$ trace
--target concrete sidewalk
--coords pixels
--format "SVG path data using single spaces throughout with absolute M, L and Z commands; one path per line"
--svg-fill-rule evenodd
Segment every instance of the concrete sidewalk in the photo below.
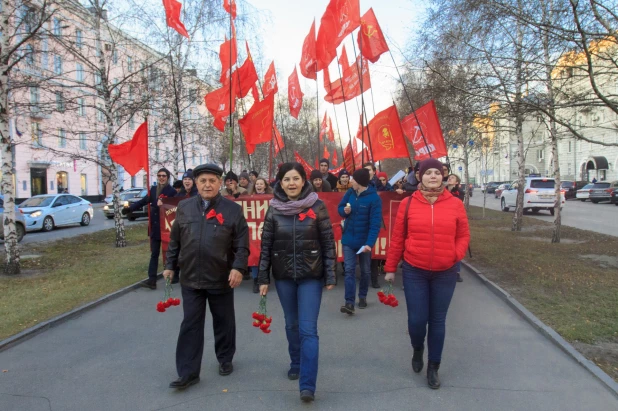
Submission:
M 447 336 L 441 369 L 442 389 L 434 391 L 427 387 L 424 370 L 419 376 L 411 371 L 411 353 L 403 292 L 398 287 L 396 293 L 402 305 L 395 309 L 378 304 L 374 289 L 370 289 L 368 310 L 360 310 L 351 318 L 338 312 L 343 299 L 342 280 L 336 289 L 324 294 L 320 319 L 320 369 L 315 404 L 300 404 L 297 381 L 288 381 L 286 375 L 289 363 L 282 311 L 272 286 L 268 304 L 274 318 L 270 335 L 263 334 L 251 326 L 251 313 L 257 307 L 258 297 L 252 293 L 249 280 L 236 291 L 237 351 L 232 376 L 220 377 L 214 353 L 211 322 L 208 316 L 204 359 L 200 383 L 183 392 L 171 391 L 167 386 L 176 376 L 174 359 L 176 340 L 182 313 L 179 306 L 161 314 L 154 310 L 164 291 L 137 290 L 45 332 L 0 354 L 0 387 L 0 411 L 193 410 L 289 410 L 300 409 L 360 411 L 365 410 L 578 410 L 618 410 L 618 399 L 588 372 L 544 337 L 508 307 L 476 278 L 464 272 L 464 282 L 458 284 L 447 322 Z

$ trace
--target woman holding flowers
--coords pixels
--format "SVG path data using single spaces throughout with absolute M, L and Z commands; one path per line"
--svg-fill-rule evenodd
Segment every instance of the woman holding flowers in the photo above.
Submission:
M 420 183 L 416 192 L 401 202 L 393 230 L 385 267 L 386 275 L 384 280 L 392 282 L 398 265 L 403 255 L 404 262 L 402 270 L 404 290 L 408 314 L 408 328 L 413 350 L 412 367 L 415 373 L 422 371 L 425 336 L 427 335 L 428 349 L 428 359 L 427 378 L 430 388 L 437 389 L 441 386 L 438 374 L 444 342 L 446 316 L 454 291 L 457 279 L 457 262 L 463 259 L 470 240 L 469 228 L 466 213 L 462 202 L 444 188 L 442 172 L 442 164 L 435 159 L 428 159 L 421 162 L 419 168 Z
M 314 401 L 318 368 L 319 344 L 317 325 L 323 288 L 332 289 L 336 283 L 335 274 L 336 251 L 332 227 L 326 206 L 318 197 L 307 180 L 303 167 L 297 163 L 286 163 L 281 166 L 277 175 L 278 182 L 274 189 L 274 197 L 266 214 L 263 227 L 258 281 L 261 295 L 265 296 L 269 289 L 271 268 L 280 301 L 284 312 L 289 353 L 291 360 L 291 365 L 287 375 L 290 380 L 299 379 L 300 395 L 302 402 Z

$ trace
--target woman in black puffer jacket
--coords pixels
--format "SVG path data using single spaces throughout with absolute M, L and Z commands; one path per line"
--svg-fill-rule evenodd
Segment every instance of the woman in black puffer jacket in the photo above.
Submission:
M 286 163 L 280 169 L 277 176 L 278 182 L 274 189 L 274 197 L 266 214 L 263 227 L 258 281 L 261 295 L 267 295 L 270 280 L 269 271 L 272 270 L 278 295 L 284 312 L 291 365 L 288 375 L 289 380 L 299 379 L 301 401 L 313 401 L 316 387 L 319 349 L 317 325 L 323 287 L 331 290 L 336 283 L 335 274 L 336 251 L 332 227 L 326 206 L 318 197 L 307 180 L 303 167 L 297 163 Z

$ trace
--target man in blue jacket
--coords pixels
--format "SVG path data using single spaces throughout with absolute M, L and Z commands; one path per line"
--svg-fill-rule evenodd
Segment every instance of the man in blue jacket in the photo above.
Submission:
M 361 310 L 367 307 L 366 301 L 371 273 L 371 251 L 377 239 L 380 230 L 382 218 L 382 203 L 374 186 L 370 186 L 370 175 L 368 170 L 364 168 L 354 172 L 352 183 L 353 188 L 347 191 L 338 207 L 338 211 L 341 217 L 345 218 L 344 222 L 342 242 L 343 248 L 345 271 L 345 305 L 341 307 L 341 312 L 350 315 L 354 314 L 355 306 L 356 283 L 355 276 L 357 255 L 359 259 L 361 273 L 359 288 L 359 301 L 358 306 Z

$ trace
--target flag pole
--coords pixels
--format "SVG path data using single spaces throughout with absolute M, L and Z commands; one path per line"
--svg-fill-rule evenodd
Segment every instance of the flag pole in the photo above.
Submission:
M 343 164 L 345 165 L 345 158 L 344 151 L 342 145 L 340 130 L 338 122 L 338 119 L 334 105 L 333 106 L 334 116 L 335 116 L 339 141 Z M 332 93 L 332 85 L 330 81 L 328 86 L 329 88 L 329 93 Z M 316 76 L 316 84 L 317 82 L 317 74 Z
M 234 97 L 232 94 L 232 43 L 233 45 L 232 36 L 232 25 L 233 23 L 232 14 L 230 11 L 229 15 L 230 27 L 230 42 L 229 75 L 230 92 L 229 111 L 229 142 L 230 150 L 229 148 L 230 168 L 230 172 L 233 167 L 233 141 L 234 133 L 233 120 L 232 105 L 232 101 Z M 231 5 L 230 8 L 231 11 Z
M 338 62 L 337 63 L 338 70 L 340 77 L 339 81 L 340 81 L 343 100 L 344 108 L 345 111 L 348 128 L 350 138 L 349 140 L 350 148 L 352 145 L 352 137 L 350 129 L 348 112 L 345 97 L 344 85 L 342 75 L 341 68 Z M 353 158 L 352 160 L 354 164 L 354 168 L 356 168 L 355 159 L 354 160 L 355 153 L 353 153 Z M 329 68 L 325 68 L 326 71 Z
M 318 158 L 320 155 L 320 137 L 319 139 L 320 133 L 320 126 L 319 105 L 319 99 L 318 92 L 319 90 L 317 78 L 317 73 L 316 75 L 316 106 L 317 126 L 317 148 Z M 319 157 L 318 160 L 319 162 Z
M 186 171 L 187 167 L 186 166 L 186 162 L 184 145 L 180 115 L 180 109 L 178 99 L 177 86 L 174 71 L 174 66 L 171 49 L 169 54 L 170 60 L 171 72 L 173 83 L 174 92 L 175 108 L 176 119 L 177 123 L 177 127 L 180 139 L 181 148 L 183 161 L 184 170 Z M 169 26 L 168 28 L 168 36 L 169 34 Z
M 281 136 L 284 144 L 285 156 L 285 162 L 290 161 L 288 160 L 289 158 L 287 148 L 287 144 L 285 140 L 285 133 L 284 118 L 283 114 L 282 107 L 281 105 L 278 105 L 280 117 L 280 124 L 282 128 L 282 132 Z
M 362 112 L 364 116 L 363 120 L 367 126 L 367 130 L 369 146 L 371 157 L 370 161 L 374 162 L 373 161 L 373 153 L 371 140 L 370 133 L 368 125 L 366 109 L 364 101 L 363 77 L 363 73 L 362 71 L 363 67 L 362 44 L 362 36 L 359 36 L 360 42 L 359 47 L 361 48 L 360 53 L 360 69 L 355 60 L 355 65 L 357 65 L 357 70 L 359 77 L 359 81 L 361 92 L 361 106 Z M 350 35 L 352 39 L 353 48 L 355 57 L 356 61 L 357 56 L 355 44 L 354 39 L 352 33 Z M 364 145 L 364 134 L 365 126 L 362 129 L 362 140 Z M 364 151 L 362 151 L 361 156 L 364 157 Z M 362 31 L 362 24 L 360 29 Z M 363 163 L 364 163 L 364 158 L 362 159 Z M 380 172 L 381 170 L 381 163 L 380 165 Z
M 405 146 L 409 161 L 410 161 L 410 166 L 413 167 L 413 162 L 408 146 L 407 141 L 404 140 Z M 392 100 L 396 110 L 397 114 L 397 118 L 399 119 L 399 115 L 397 106 L 394 100 Z M 399 121 L 400 128 L 402 135 L 406 135 L 405 134 L 401 125 L 401 121 Z
M 425 136 L 422 128 L 419 121 L 411 99 L 408 94 L 407 89 L 398 68 L 392 53 L 389 47 L 389 53 L 393 62 L 394 66 L 396 70 L 402 86 L 405 95 L 410 105 L 413 114 L 416 121 L 425 145 L 427 149 L 429 157 L 432 158 L 432 155 Z

